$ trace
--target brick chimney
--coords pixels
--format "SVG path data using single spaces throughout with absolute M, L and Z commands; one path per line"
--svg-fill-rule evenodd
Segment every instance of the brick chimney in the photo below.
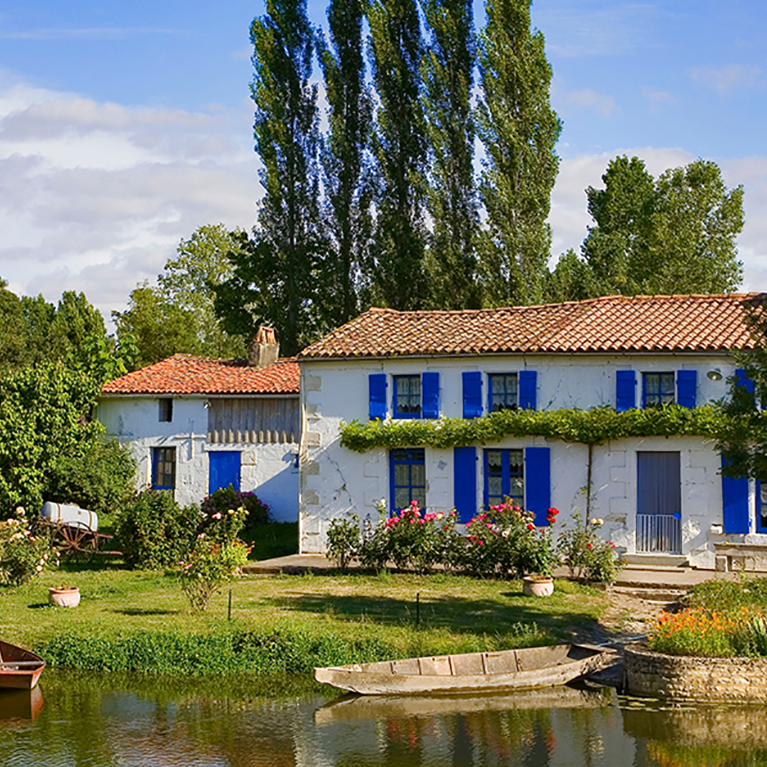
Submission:
M 273 327 L 261 326 L 253 340 L 248 347 L 248 365 L 258 368 L 265 367 L 277 361 L 279 354 L 279 345 L 276 340 L 275 331 Z

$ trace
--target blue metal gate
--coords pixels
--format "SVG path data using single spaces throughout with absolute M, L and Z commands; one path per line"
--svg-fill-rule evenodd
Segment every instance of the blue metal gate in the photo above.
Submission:
M 638 552 L 649 552 L 681 554 L 681 505 L 680 452 L 637 452 L 637 519 L 636 548 Z

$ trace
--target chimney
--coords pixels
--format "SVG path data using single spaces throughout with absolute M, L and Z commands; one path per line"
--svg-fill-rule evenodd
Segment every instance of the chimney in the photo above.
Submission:
M 265 326 L 261 326 L 248 348 L 248 365 L 257 368 L 263 368 L 277 361 L 279 354 L 279 345 L 276 340 L 274 328 Z

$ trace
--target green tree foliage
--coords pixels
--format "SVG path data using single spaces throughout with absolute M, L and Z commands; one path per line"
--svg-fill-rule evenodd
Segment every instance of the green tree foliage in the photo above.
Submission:
M 252 240 L 242 243 L 241 251 L 232 258 L 234 275 L 217 289 L 216 310 L 229 333 L 251 333 L 263 321 L 274 326 L 284 352 L 292 355 L 322 332 L 321 279 L 321 266 L 326 247 L 319 225 L 320 186 L 318 160 L 319 139 L 317 97 L 317 86 L 311 82 L 314 35 L 307 16 L 305 0 L 266 0 L 267 14 L 254 20 L 251 29 L 255 75 L 251 90 L 256 109 L 254 132 L 257 152 L 263 165 L 260 175 L 265 194 L 261 202 Z
M 579 257 L 574 250 L 570 250 L 561 255 L 554 270 L 546 274 L 544 293 L 544 298 L 547 303 L 556 303 L 582 300 L 599 295 L 593 272 L 588 263 Z
M 656 181 L 646 169 L 642 159 L 622 156 L 612 160 L 603 176 L 604 189 L 587 188 L 588 209 L 595 222 L 583 244 L 583 255 L 593 274 L 595 294 L 721 293 L 733 290 L 741 281 L 742 265 L 737 259 L 736 238 L 743 226 L 743 190 L 741 186 L 729 191 L 725 188 L 719 167 L 711 161 L 697 160 L 684 167 L 666 170 Z
M 367 16 L 370 29 L 370 44 L 373 78 L 379 101 L 373 144 L 377 163 L 379 186 L 376 202 L 376 227 L 373 248 L 375 264 L 373 301 L 397 309 L 413 309 L 423 307 L 429 298 L 424 259 L 427 232 L 424 221 L 425 173 L 427 142 L 420 94 L 422 45 L 418 10 L 415 0 L 372 0 L 368 7 Z
M 331 250 L 323 268 L 323 300 L 329 324 L 334 327 L 354 318 L 366 304 L 370 280 L 370 242 L 372 234 L 371 210 L 373 191 L 369 151 L 373 110 L 372 97 L 365 81 L 362 33 L 364 6 L 363 0 L 331 0 L 327 11 L 331 48 L 327 46 L 323 36 L 318 37 L 318 54 L 323 72 L 328 106 L 329 133 L 323 144 L 321 159 L 326 199 L 324 215 L 325 229 L 330 239 Z
M 488 0 L 486 4 L 487 24 L 480 36 L 479 50 L 482 96 L 478 111 L 478 131 L 487 156 L 479 191 L 487 213 L 487 230 L 484 234 L 480 257 L 485 303 L 490 306 L 537 303 L 543 299 L 544 280 L 550 249 L 550 229 L 546 222 L 550 207 L 550 196 L 558 170 L 559 160 L 554 150 L 562 128 L 561 122 L 550 105 L 549 94 L 552 70 L 545 56 L 543 34 L 530 30 L 530 0 Z
M 432 38 L 421 65 L 424 86 L 423 101 L 431 158 L 428 195 L 428 209 L 432 222 L 427 261 L 430 277 L 430 305 L 440 309 L 480 308 L 481 296 L 477 276 L 477 239 L 479 227 L 478 203 L 473 171 L 475 133 L 471 103 L 471 95 L 476 54 L 473 24 L 472 3 L 468 0 L 422 0 L 422 8 Z
M 56 466 L 64 455 L 76 460 L 87 452 L 91 444 L 100 437 L 104 427 L 88 418 L 103 383 L 80 370 L 71 370 L 60 364 L 47 363 L 9 373 L 0 378 L 0 509 L 8 509 L 20 504 L 31 510 L 40 509 Z
M 2 331 L 0 335 L 0 371 L 12 370 L 26 363 L 28 355 L 28 350 L 26 342 L 26 323 L 21 300 L 14 293 L 7 289 L 7 282 L 0 278 L 0 327 Z

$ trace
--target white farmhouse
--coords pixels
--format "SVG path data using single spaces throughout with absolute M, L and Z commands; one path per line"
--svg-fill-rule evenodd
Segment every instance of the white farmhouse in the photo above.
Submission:
M 250 347 L 247 361 L 213 359 L 180 354 L 109 382 L 104 386 L 98 409 L 99 420 L 105 424 L 108 435 L 130 444 L 138 464 L 137 487 L 174 490 L 175 499 L 183 505 L 200 501 L 205 495 L 230 484 L 241 491 L 253 491 L 269 506 L 273 521 L 297 521 L 298 455 L 300 436 L 299 367 L 294 358 L 280 359 L 273 329 L 262 328 Z
M 463 523 L 482 508 L 509 496 L 544 519 L 547 507 L 556 506 L 563 514 L 586 511 L 590 485 L 590 516 L 605 519 L 603 531 L 629 559 L 722 568 L 736 558 L 738 547 L 756 557 L 767 543 L 767 493 L 763 504 L 758 483 L 722 477 L 720 457 L 711 439 L 700 436 L 625 437 L 594 446 L 537 436 L 505 437 L 498 441 L 437 449 L 423 444 L 355 452 L 341 445 L 341 423 L 404 419 L 480 418 L 495 410 L 525 408 L 544 410 L 606 406 L 621 412 L 673 403 L 690 408 L 725 398 L 736 367 L 731 350 L 752 345 L 744 319 L 744 305 L 764 298 L 760 295 L 612 297 L 553 305 L 462 311 L 401 311 L 372 309 L 310 346 L 300 354 L 303 429 L 300 466 L 299 527 L 301 552 L 323 552 L 329 521 L 353 513 L 377 521 L 376 503 L 385 498 L 388 509 L 405 507 L 412 498 L 433 511 L 455 509 Z

